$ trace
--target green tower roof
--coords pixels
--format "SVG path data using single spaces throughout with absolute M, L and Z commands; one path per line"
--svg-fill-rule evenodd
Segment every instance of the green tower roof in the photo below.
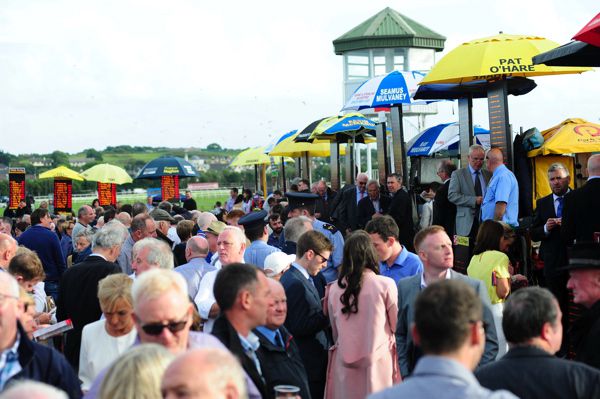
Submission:
M 375 48 L 413 47 L 433 49 L 442 52 L 446 38 L 421 24 L 407 17 L 388 7 L 363 22 L 348 32 L 333 41 L 334 51 L 338 55 L 348 51 Z

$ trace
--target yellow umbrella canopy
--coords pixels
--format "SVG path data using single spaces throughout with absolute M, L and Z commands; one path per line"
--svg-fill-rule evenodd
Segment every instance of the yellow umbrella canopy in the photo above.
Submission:
M 581 73 L 592 69 L 591 68 L 573 67 L 554 67 L 541 64 L 536 65 L 532 64 L 532 57 L 558 47 L 558 43 L 536 36 L 501 34 L 499 35 L 478 39 L 464 43 L 451 51 L 439 61 L 419 84 L 422 85 L 434 83 L 461 83 L 482 80 L 496 80 L 510 76 L 527 77 L 547 75 Z
M 260 147 L 250 148 L 239 153 L 234 159 L 229 166 L 250 166 L 266 164 L 271 164 L 271 157 L 264 153 L 266 147 L 262 146 Z M 280 158 L 276 157 L 273 160 L 275 164 L 279 164 L 281 162 Z M 293 159 L 287 158 L 284 160 L 288 162 L 293 162 Z
M 583 119 L 575 118 L 567 119 L 555 126 L 541 132 L 544 138 L 544 142 L 541 147 L 528 152 L 528 157 L 533 157 L 538 155 L 559 154 L 587 153 L 592 152 L 600 152 L 600 124 L 592 123 Z
M 278 157 L 284 156 L 297 158 L 306 155 L 313 157 L 326 157 L 330 155 L 330 141 L 316 140 L 311 143 L 305 142 L 295 142 L 294 140 L 300 132 L 297 132 L 279 143 L 269 152 L 269 156 Z M 345 155 L 345 146 L 340 146 L 340 155 Z
M 40 174 L 39 177 L 40 179 L 57 178 L 69 179 L 74 180 L 83 181 L 84 177 L 75 171 L 61 165 L 61 166 L 47 171 Z
M 95 181 L 103 183 L 122 184 L 131 183 L 133 180 L 127 173 L 124 169 L 112 164 L 104 163 L 93 166 L 88 169 L 81 173 L 81 174 L 86 180 Z

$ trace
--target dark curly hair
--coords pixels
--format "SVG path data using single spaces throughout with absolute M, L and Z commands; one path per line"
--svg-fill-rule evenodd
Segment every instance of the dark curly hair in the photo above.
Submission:
M 346 240 L 343 253 L 343 260 L 339 270 L 338 287 L 345 289 L 340 298 L 341 303 L 343 304 L 342 313 L 348 315 L 358 312 L 358 298 L 361 288 L 363 271 L 368 268 L 379 275 L 379 263 L 377 255 L 369 235 L 365 231 L 359 230 L 350 235 Z

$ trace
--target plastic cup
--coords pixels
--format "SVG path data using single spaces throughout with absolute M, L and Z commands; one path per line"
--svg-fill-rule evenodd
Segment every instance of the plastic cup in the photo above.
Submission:
M 300 399 L 300 388 L 295 386 L 289 385 L 278 385 L 274 387 L 275 399 L 288 399 L 286 398 Z

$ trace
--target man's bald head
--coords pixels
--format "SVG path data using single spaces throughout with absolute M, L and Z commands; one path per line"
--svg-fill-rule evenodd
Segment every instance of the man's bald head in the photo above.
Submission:
M 204 237 L 198 236 L 194 236 L 189 239 L 186 244 L 185 256 L 188 262 L 194 258 L 204 258 L 208 255 L 209 247 L 208 241 Z
M 596 176 L 600 176 L 600 154 L 593 154 L 588 160 L 587 166 L 588 170 L 588 175 L 589 177 Z
M 180 355 L 172 362 L 164 373 L 161 388 L 162 397 L 166 399 L 177 398 L 180 391 L 185 391 L 190 399 L 200 398 L 205 399 L 243 399 L 248 398 L 246 386 L 245 375 L 239 363 L 234 356 L 225 350 L 219 349 L 198 348 L 189 350 Z
M 17 243 L 15 239 L 11 236 L 7 234 L 0 233 L 0 267 L 6 270 L 11 260 L 15 256 L 17 249 Z
M 493 148 L 488 151 L 488 152 L 486 156 L 487 164 L 487 169 L 491 172 L 492 172 L 499 166 L 503 164 L 504 160 L 503 154 L 501 149 L 497 148 Z

